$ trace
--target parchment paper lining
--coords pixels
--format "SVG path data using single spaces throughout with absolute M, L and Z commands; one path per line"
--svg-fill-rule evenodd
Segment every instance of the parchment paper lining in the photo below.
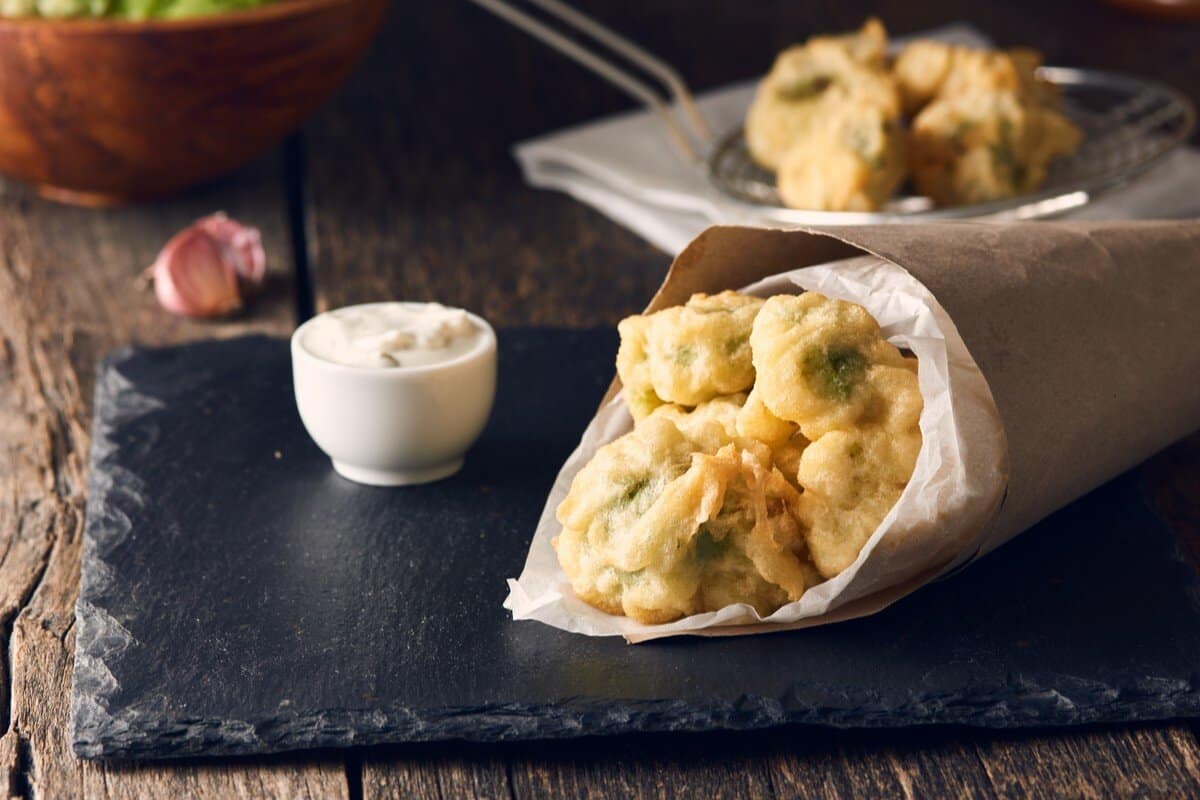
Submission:
M 632 641 L 682 634 L 723 635 L 798 627 L 874 612 L 911 590 L 913 579 L 923 582 L 971 557 L 1003 494 L 1007 477 L 1007 447 L 1000 417 L 984 379 L 948 315 L 926 289 L 903 268 L 869 255 L 786 272 L 743 288 L 758 297 L 809 290 L 860 303 L 876 317 L 889 341 L 912 352 L 919 358 L 919 381 L 925 405 L 921 418 L 923 444 L 913 476 L 904 493 L 850 567 L 764 619 L 749 605 L 740 604 L 661 625 L 645 625 L 592 608 L 575 597 L 550 544 L 561 528 L 554 514 L 577 472 L 601 446 L 629 430 L 633 424 L 618 393 L 603 404 L 562 469 L 550 493 L 519 580 L 509 580 L 510 594 L 505 603 L 516 619 L 534 619 L 565 630 L 590 635 L 622 635 Z

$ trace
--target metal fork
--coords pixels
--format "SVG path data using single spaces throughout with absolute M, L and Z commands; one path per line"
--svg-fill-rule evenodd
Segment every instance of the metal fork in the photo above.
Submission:
M 620 89 L 656 113 L 667 128 L 674 146 L 688 162 L 701 164 L 712 147 L 713 135 L 691 92 L 677 70 L 633 42 L 585 14 L 558 0 L 527 0 L 527 3 L 607 48 L 657 80 L 662 86 L 655 87 L 613 61 L 600 55 L 506 0 L 470 0 L 476 4 L 570 58 Z

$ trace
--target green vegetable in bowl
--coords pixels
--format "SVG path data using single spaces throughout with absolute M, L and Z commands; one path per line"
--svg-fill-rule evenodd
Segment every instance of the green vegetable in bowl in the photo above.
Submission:
M 159 19 L 177 19 L 212 15 L 262 6 L 273 0 L 0 0 L 0 17 L 13 18 L 38 17 L 53 19 L 84 18 L 110 18 L 136 20 Z
M 0 0 L 0 17 L 20 17 L 33 16 L 37 14 L 36 5 L 33 0 Z

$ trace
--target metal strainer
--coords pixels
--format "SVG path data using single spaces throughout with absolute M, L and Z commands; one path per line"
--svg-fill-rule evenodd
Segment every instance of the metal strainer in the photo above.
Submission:
M 1187 97 L 1168 86 L 1110 72 L 1056 67 L 1040 67 L 1039 76 L 1060 88 L 1064 114 L 1083 130 L 1083 143 L 1074 155 L 1053 161 L 1044 184 L 1035 192 L 979 204 L 937 207 L 926 197 L 901 192 L 877 212 L 805 211 L 782 206 L 773 175 L 751 159 L 741 127 L 715 138 L 678 71 L 619 34 L 559 0 L 525 0 L 530 5 L 604 47 L 661 84 L 660 89 L 505 0 L 471 0 L 586 67 L 642 103 L 659 117 L 680 156 L 703 173 L 740 217 L 770 224 L 842 224 L 905 223 L 949 219 L 1019 220 L 1046 217 L 1077 209 L 1149 168 L 1190 136 L 1196 121 L 1196 110 Z

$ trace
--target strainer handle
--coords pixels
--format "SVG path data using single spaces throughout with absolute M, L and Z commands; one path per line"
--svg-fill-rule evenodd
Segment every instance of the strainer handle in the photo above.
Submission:
M 546 13 L 603 45 L 657 79 L 665 90 L 665 95 L 626 69 L 587 48 L 505 0 L 471 0 L 476 4 L 555 49 L 616 86 L 657 113 L 667 129 L 675 146 L 690 161 L 699 162 L 712 141 L 711 130 L 684 81 L 676 70 L 631 41 L 560 0 L 527 0 Z

